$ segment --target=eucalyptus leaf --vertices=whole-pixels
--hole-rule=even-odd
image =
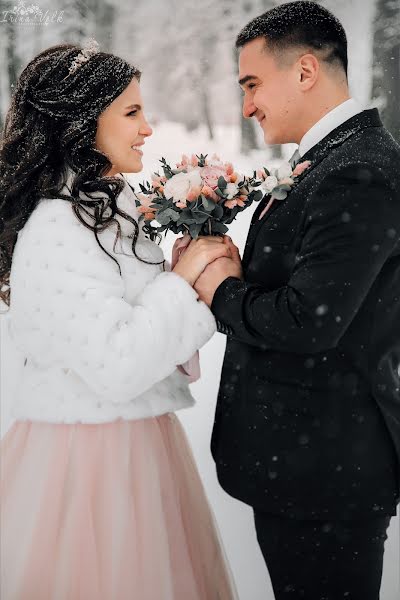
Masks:
[[[165,225],[169,224],[171,220],[170,216],[165,214],[165,212],[161,213],[158,213],[156,219],[157,217],[157,220],[162,226]]]
[[[202,195],[201,197],[203,206],[205,209],[206,210],[212,212],[215,206],[215,202],[212,200]]]
[[[189,227],[189,231],[192,238],[195,239],[198,237],[202,228],[202,224],[194,224]]]
[[[193,211],[193,216],[196,220],[197,223],[203,223],[207,221],[210,217],[210,215],[206,213],[199,211]]]
[[[174,222],[177,222],[179,220],[180,214],[179,212],[169,208],[165,211],[170,217]]]
[[[222,176],[221,175],[218,179],[218,187],[221,191],[222,190],[226,189],[227,185],[227,183],[224,177]]]
[[[251,199],[251,200],[256,202],[260,201],[263,197],[264,195],[262,191],[260,190],[258,190],[250,193]]]
[[[224,209],[222,205],[220,204],[215,204],[214,211],[213,209],[212,216],[217,219],[221,219],[222,218],[224,213]]]
[[[180,215],[179,219],[176,223],[178,224],[176,225],[184,225],[182,224],[191,225],[197,223],[197,220],[194,218],[190,217],[186,217],[182,215]]]
[[[286,190],[275,188],[271,194],[271,198],[274,198],[278,200],[282,200],[286,199],[287,195],[288,195]]]
[[[179,213],[176,211],[170,208],[169,208],[162,211],[159,211],[156,216],[156,220],[162,225],[166,225],[167,224],[171,221],[175,222],[179,220]]]
[[[282,190],[287,192],[291,191],[291,186],[287,184],[281,184],[277,186],[273,189]]]
[[[222,223],[217,221],[213,221],[212,226],[212,228],[213,232],[225,234],[228,230],[228,226],[227,228],[226,225]]]

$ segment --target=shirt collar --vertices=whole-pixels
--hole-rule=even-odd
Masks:
[[[351,98],[337,106],[318,121],[303,137],[299,146],[299,152],[301,157],[305,155],[309,150],[317,144],[339,126],[363,110],[360,104]]]

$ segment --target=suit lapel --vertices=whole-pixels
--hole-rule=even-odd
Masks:
[[[243,266],[247,265],[256,238],[259,231],[268,219],[273,214],[280,204],[287,200],[275,200],[274,202],[267,212],[261,220],[259,220],[259,217],[263,209],[264,209],[270,198],[268,196],[259,202],[259,203],[254,213],[252,218],[244,251],[242,262]]]
[[[289,195],[299,186],[304,179],[310,175],[317,165],[321,163],[330,152],[344,143],[355,134],[369,127],[382,127],[382,123],[377,109],[371,109],[358,114],[345,122],[337,128],[307,152],[302,158],[302,162],[310,161],[311,165],[296,180]],[[245,269],[250,259],[252,250],[258,234],[262,229],[265,223],[278,208],[287,201],[288,197],[284,200],[276,200],[261,220],[259,220],[259,216],[269,200],[269,197],[263,199],[259,204],[253,215],[244,251],[242,264]]]

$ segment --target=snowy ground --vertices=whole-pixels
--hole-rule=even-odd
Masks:
[[[196,406],[179,414],[189,436],[206,489],[209,498],[217,519],[241,600],[273,600],[272,590],[262,557],[257,545],[251,510],[243,504],[230,498],[219,487],[209,449],[209,444],[219,379],[225,344],[225,337],[217,333],[201,352],[202,379],[193,386],[193,392],[197,400]],[[204,131],[199,130],[188,135],[180,125],[160,124],[156,129],[154,136],[146,142],[143,173],[138,177],[133,178],[133,182],[146,178],[152,170],[157,168],[159,158],[163,156],[172,161],[177,160],[181,153],[219,153],[221,158],[232,161],[238,170],[250,171],[269,162],[267,152],[257,151],[250,157],[241,157],[238,152],[238,133],[235,129],[218,128],[215,142],[209,142]],[[2,413],[1,426],[3,434],[10,427],[10,420],[8,414],[13,388],[17,380],[22,358],[14,353],[7,343],[5,336],[4,317],[2,317],[0,392]],[[392,520],[386,550],[381,600],[399,600],[399,517]],[[230,234],[239,247],[243,250],[252,210],[248,214],[243,213],[238,221],[231,226]],[[168,256],[173,240],[172,236],[162,243]],[[288,158],[294,149],[289,147],[284,150]]]

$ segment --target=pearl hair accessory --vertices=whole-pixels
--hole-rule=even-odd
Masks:
[[[78,55],[74,60],[69,68],[69,73],[70,75],[74,73],[85,63],[90,59],[90,57],[98,53],[100,49],[98,42],[92,38],[84,44],[81,51]]]

